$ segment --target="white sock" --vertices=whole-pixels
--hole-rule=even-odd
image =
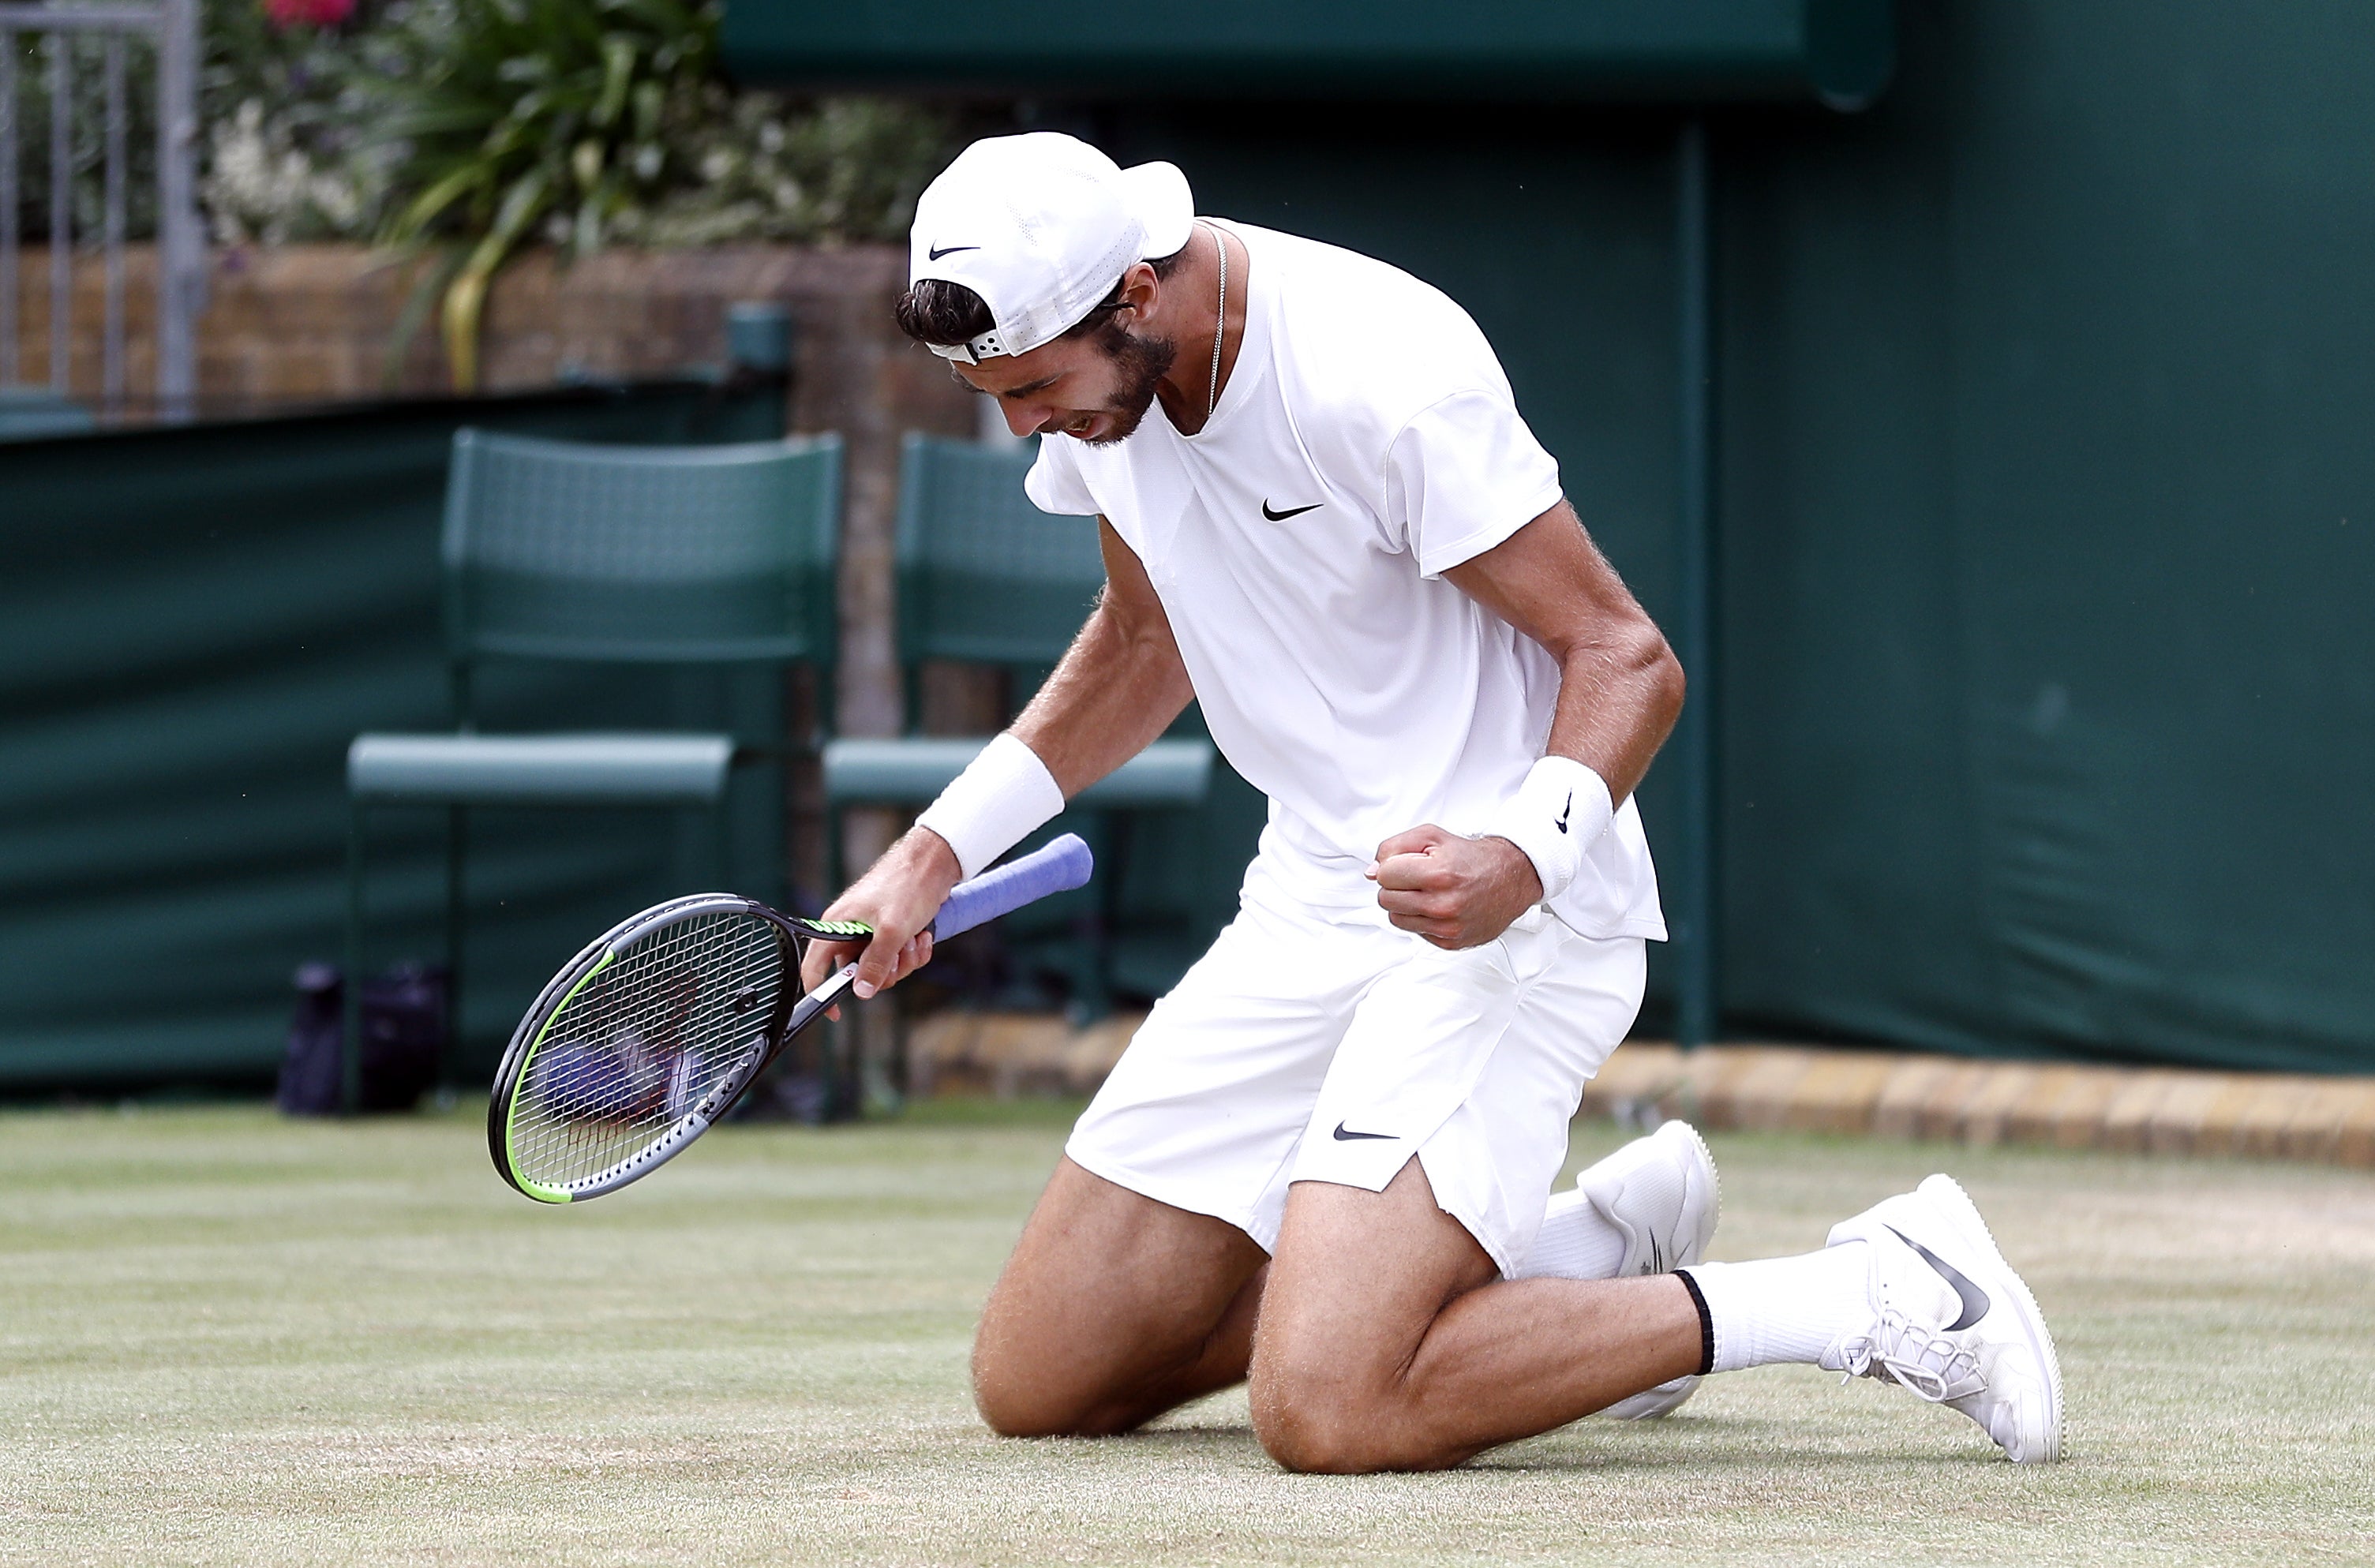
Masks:
[[[1871,1320],[1867,1243],[1852,1242],[1801,1256],[1740,1263],[1700,1263],[1681,1270],[1692,1278],[1712,1326],[1711,1372],[1725,1372],[1774,1363],[1817,1362],[1834,1341]]]
[[[1525,1279],[1550,1277],[1581,1279],[1614,1279],[1623,1262],[1625,1239],[1580,1190],[1570,1190],[1552,1196],[1533,1247],[1513,1278]]]

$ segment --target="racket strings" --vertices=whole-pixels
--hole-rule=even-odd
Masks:
[[[784,943],[771,924],[747,914],[717,912],[670,924],[623,949],[560,1003],[524,1068],[513,1112],[511,1144],[515,1169],[533,1180],[559,1188],[617,1168],[662,1138],[753,1054],[763,1051],[784,975]]]

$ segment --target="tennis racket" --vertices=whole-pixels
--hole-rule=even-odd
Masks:
[[[846,963],[806,996],[798,991],[803,942],[863,940],[874,928],[863,923],[804,919],[738,895],[706,892],[666,902],[623,921],[585,948],[549,983],[515,1030],[496,1077],[489,1115],[490,1151],[502,1178],[526,1197],[548,1203],[576,1202],[614,1191],[666,1163],[721,1118],[784,1045],[830,1007],[854,981],[857,965]],[[1032,854],[957,886],[928,928],[943,940],[1053,893],[1086,884],[1093,863],[1085,843],[1068,833]]]

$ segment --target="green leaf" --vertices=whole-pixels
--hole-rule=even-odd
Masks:
[[[624,104],[632,76],[636,55],[636,41],[623,34],[613,33],[605,37],[602,43],[605,69],[600,97],[593,111],[592,119],[596,125],[608,128],[616,122]]]
[[[424,191],[408,206],[391,227],[391,239],[402,240],[425,232],[431,224],[458,199],[485,183],[488,171],[479,164],[467,164],[455,169]]]

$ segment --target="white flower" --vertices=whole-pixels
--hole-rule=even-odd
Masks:
[[[260,100],[242,101],[227,123],[217,124],[211,136],[213,157],[201,193],[217,238],[225,242],[282,243],[301,230],[349,234],[362,223],[368,203],[362,181],[346,170],[317,167],[285,123],[270,116]]]

